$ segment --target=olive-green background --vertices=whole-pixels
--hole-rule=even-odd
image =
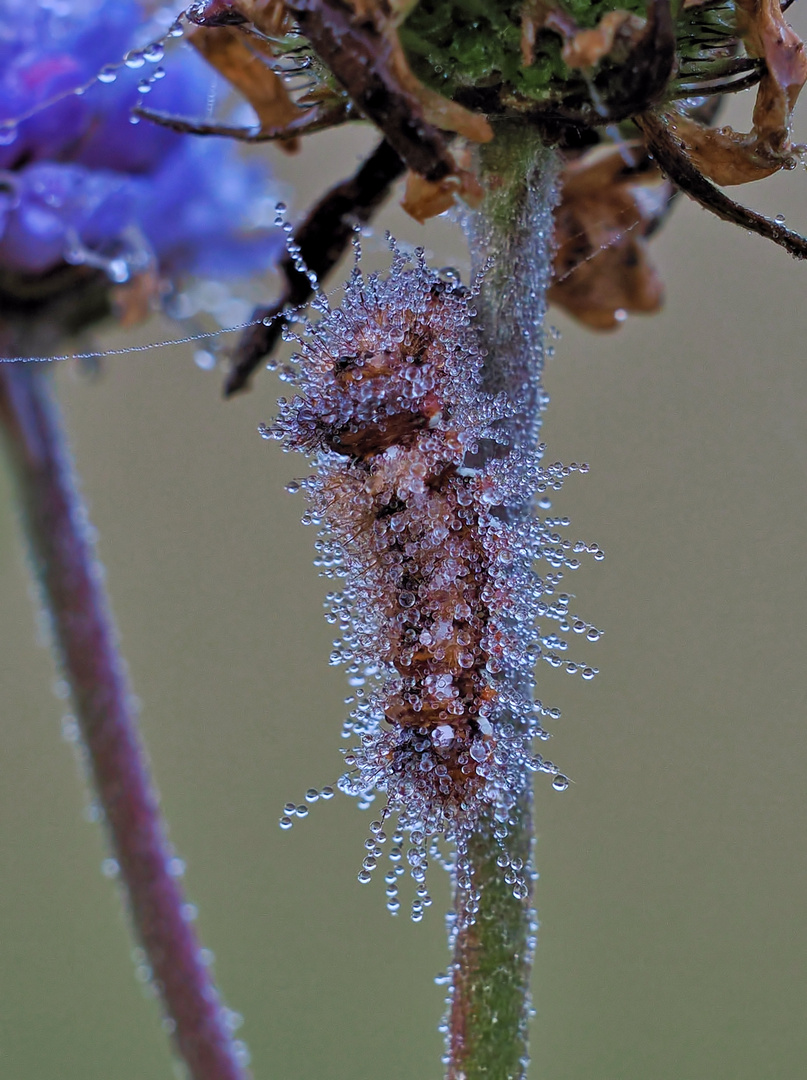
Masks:
[[[537,782],[540,933],[534,987],[533,1080],[773,1080],[804,1076],[807,1059],[807,797],[805,506],[807,502],[807,268],[765,242],[719,222],[683,199],[653,249],[669,286],[667,308],[659,317],[633,319],[615,336],[593,336],[552,315],[563,334],[545,377],[553,399],[544,429],[551,459],[590,461],[591,475],[568,484],[554,506],[572,518],[574,534],[602,544],[608,559],[582,568],[569,583],[580,612],[607,631],[600,644],[578,649],[602,671],[593,684],[541,669],[540,695],[563,709],[550,754],[576,781],[562,796]],[[218,376],[198,371],[187,348],[108,359],[95,382],[64,365],[57,377],[136,691],[144,701],[142,724],[177,848],[188,863],[187,886],[228,1003],[242,1013],[258,1079],[409,1080],[439,1077],[441,990],[431,980],[447,961],[443,924],[448,885],[434,872],[435,905],[420,926],[386,915],[381,884],[357,885],[367,818],[341,796],[284,835],[276,826],[283,803],[337,777],[345,675],[327,665],[331,631],[322,618],[323,583],[311,567],[313,532],[299,526],[302,502],[283,493],[284,482],[307,468],[257,437],[256,425],[271,416],[281,384],[262,374],[253,393],[224,404]],[[85,792],[60,730],[51,659],[36,643],[25,566],[4,476],[0,475],[0,1071],[7,1080],[163,1080],[172,1070],[155,1008],[137,985],[115,887],[99,872],[104,851],[99,827],[81,820]],[[302,178],[296,205],[351,168],[369,134],[319,136],[281,171]],[[807,229],[807,182],[800,171],[737,194]],[[395,210],[379,223],[433,249],[437,263],[463,263],[459,240],[444,221],[421,231]],[[175,330],[156,323],[135,335],[143,342]],[[111,346],[130,340],[117,330],[105,338]]]

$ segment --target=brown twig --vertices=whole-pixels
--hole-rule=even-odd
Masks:
[[[140,106],[135,107],[132,111],[135,115],[179,133],[230,138],[247,143],[260,143],[274,141],[287,141],[300,136],[316,133],[355,119],[360,119],[348,100],[330,108],[313,107],[301,113],[298,119],[278,127],[265,129],[249,128],[212,121],[198,120]]]
[[[671,181],[693,200],[722,219],[762,236],[782,247],[794,257],[800,259],[807,259],[807,239],[777,222],[734,201],[704,177],[688,158],[683,148],[668,130],[662,118],[656,113],[651,111],[636,117],[635,122],[644,135],[648,150]]]
[[[356,224],[365,224],[388,196],[391,186],[403,173],[404,167],[398,155],[386,140],[380,143],[354,176],[341,182],[325,194],[295,231],[294,240],[306,265],[322,281],[333,268],[346,250]],[[292,259],[287,255],[279,266],[287,285],[275,305],[258,308],[253,315],[253,320],[265,320],[245,331],[234,352],[232,363],[224,388],[225,396],[230,396],[246,388],[254,372],[280,339],[285,319],[281,316],[285,308],[296,308],[307,303],[314,292],[307,277],[295,269]]]
[[[171,868],[171,853],[138,732],[131,696],[118,650],[115,629],[102,586],[100,568],[93,549],[85,508],[78,492],[58,410],[51,396],[48,372],[36,364],[0,363],[0,423],[16,478],[23,521],[43,595],[51,617],[56,648],[70,688],[95,787],[128,901],[131,918],[152,970],[154,983],[175,1026],[174,1043],[194,1080],[247,1080],[249,1073],[240,1065],[218,995],[202,958],[196,934],[183,912],[185,899]]]

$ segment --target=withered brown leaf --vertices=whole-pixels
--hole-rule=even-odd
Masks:
[[[467,205],[474,207],[479,206],[484,196],[484,190],[475,175],[469,170],[458,168],[454,174],[437,181],[431,181],[410,170],[407,174],[405,192],[400,205],[409,215],[422,224],[427,220],[444,212],[454,205],[455,197],[460,197]]]
[[[719,185],[736,185],[764,178],[783,168],[793,168],[798,161],[799,149],[792,144],[792,111],[801,90],[807,80],[807,61],[804,44],[785,19],[778,0],[738,0],[741,35],[749,56],[764,59],[765,68],[759,83],[753,115],[753,125],[750,133],[738,133],[730,127],[709,128],[677,109],[670,110],[663,116],[670,133],[679,140],[691,162],[706,176]]]
[[[674,190],[670,183],[663,180],[657,168],[647,160],[640,145],[593,152],[569,163],[563,173],[562,198],[555,215],[557,248],[554,263],[554,280],[548,298],[589,327],[602,330],[616,328],[622,320],[621,312],[652,313],[661,307],[664,291],[660,276],[648,256],[646,237],[663,215]],[[627,165],[622,155],[631,151],[637,159],[636,167]]]

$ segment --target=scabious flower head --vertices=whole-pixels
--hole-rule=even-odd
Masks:
[[[147,44],[165,35],[172,17],[147,21],[147,11],[134,0],[4,0],[0,34],[0,272],[27,277],[44,275],[65,263],[85,263],[107,269],[112,280],[124,280],[145,265],[156,263],[163,275],[192,272],[218,276],[245,275],[268,267],[280,249],[277,232],[246,227],[245,221],[260,219],[259,204],[266,199],[267,170],[242,159],[231,145],[218,141],[192,139],[144,121],[132,123],[132,107],[147,94],[159,109],[195,115],[204,114],[211,96],[223,85],[192,49],[179,48],[170,58],[167,75],[161,64],[163,47],[149,49]]]

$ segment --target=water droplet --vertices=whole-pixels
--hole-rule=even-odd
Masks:
[[[552,784],[553,789],[557,791],[563,791],[567,790],[570,784],[569,778],[562,774],[559,774],[554,777]]]
[[[120,869],[119,862],[115,859],[110,857],[103,860],[101,864],[101,871],[103,876],[110,879],[114,879],[119,875]]]
[[[222,1018],[227,1029],[232,1033],[240,1029],[243,1025],[245,1021],[243,1015],[232,1009],[225,1007],[222,1010]]]
[[[71,715],[67,715],[62,718],[61,725],[61,735],[63,740],[68,743],[74,743],[78,742],[80,735],[80,731],[79,726],[75,718]]]
[[[118,73],[118,65],[107,65],[98,72],[97,77],[98,81],[105,84],[113,83],[117,79]]]
[[[780,224],[784,224],[786,220],[786,215],[780,213],[776,215],[774,219],[776,223]]]
[[[251,1054],[246,1044],[241,1040],[233,1040],[233,1046],[234,1052],[238,1062],[242,1067],[246,1067],[250,1065],[252,1058]]]
[[[106,272],[108,277],[113,283],[120,284],[127,282],[130,276],[130,267],[126,260],[122,258],[116,258],[110,260],[106,266]]]
[[[124,58],[124,65],[130,69],[135,70],[143,67],[146,61],[143,53],[137,50],[131,50]]]
[[[209,371],[214,369],[216,365],[216,358],[214,354],[208,350],[204,349],[199,349],[194,352],[194,362],[199,369]]]
[[[291,817],[284,815],[279,819],[279,825],[282,830],[287,830],[293,827],[293,821]]]

